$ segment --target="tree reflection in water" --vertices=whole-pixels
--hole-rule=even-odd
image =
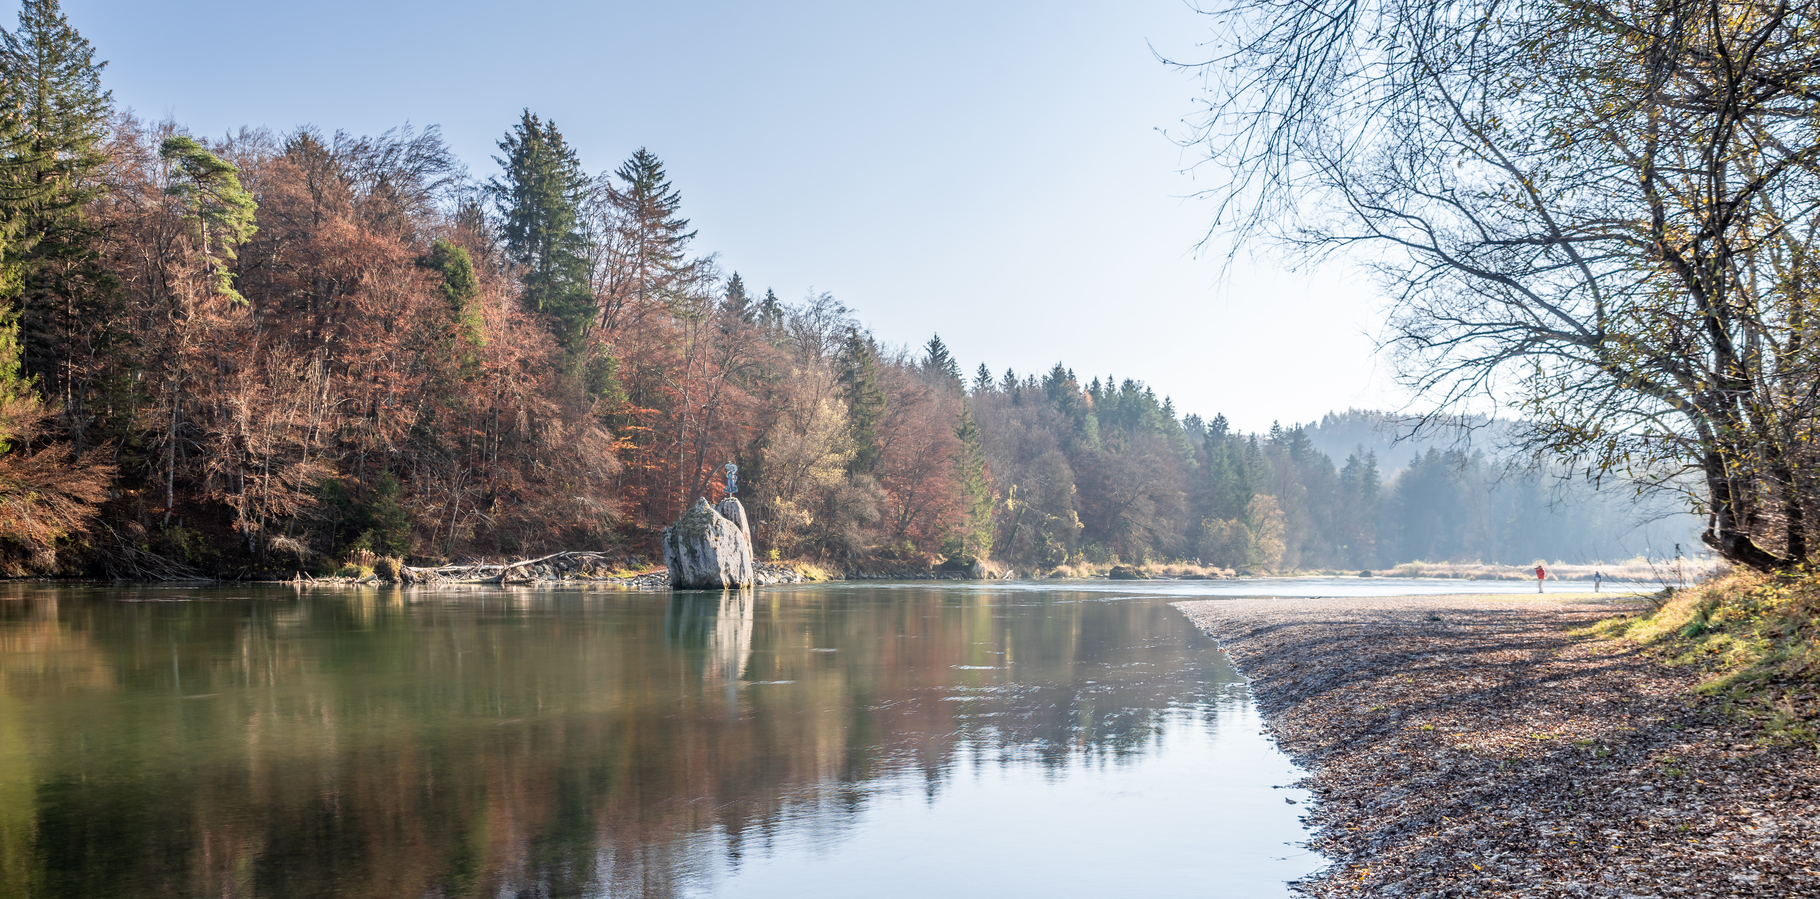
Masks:
[[[468,592],[90,589],[14,586],[0,596],[0,896],[316,896],[679,895],[697,892],[786,839],[835,846],[876,796],[914,785],[933,803],[955,776],[979,766],[1043,766],[1059,779],[1073,766],[1115,765],[1155,748],[1172,722],[1242,700],[1242,685],[1221,657],[1161,600],[1108,601],[1104,594],[927,586],[819,587],[723,593],[491,590]]]

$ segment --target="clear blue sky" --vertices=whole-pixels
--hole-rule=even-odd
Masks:
[[[1151,52],[1191,56],[1207,24],[1179,0],[876,4],[845,2],[443,2],[386,0],[273,3],[215,0],[63,0],[71,20],[110,62],[104,79],[120,104],[211,137],[243,125],[375,132],[406,122],[438,125],[478,178],[492,175],[495,143],[525,106],[558,123],[591,171],[608,171],[642,145],[662,157],[700,234],[696,245],[753,285],[794,301],[811,288],[833,292],[890,344],[920,344],[938,331],[966,367],[1042,371],[1060,359],[1080,374],[1138,378],[1173,396],[1182,412],[1223,413],[1247,430],[1315,418],[1328,409],[1398,402],[1366,335],[1378,305],[1368,287],[1344,270],[1288,274],[1262,257],[1225,270],[1221,253],[1195,255],[1211,209],[1188,195],[1217,183],[1217,173],[1183,174],[1192,159],[1161,134],[1193,111],[1198,82],[1157,62]]]

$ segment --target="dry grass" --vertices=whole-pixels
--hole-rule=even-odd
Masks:
[[[1758,723],[1768,737],[1806,744],[1820,744],[1820,620],[1820,576],[1812,573],[1771,575],[1739,570],[1675,594],[1650,612],[1606,621],[1592,630],[1601,634],[1623,637],[1653,648],[1670,664],[1699,667],[1707,676],[1696,691],[1720,698],[1726,710]]]
[[[1209,577],[1233,577],[1236,573],[1231,569],[1185,562],[1170,562],[1143,566],[1142,571],[1153,576],[1178,577],[1191,575]]]
[[[788,561],[764,563],[774,568],[784,568],[794,572],[809,581],[830,581],[843,579],[843,574],[814,562],[803,560],[792,560]]]
[[[1133,566],[1148,576],[1162,578],[1196,577],[1227,578],[1236,576],[1234,570],[1188,562],[1167,562]],[[1084,562],[1060,565],[1051,569],[1031,571],[1032,576],[1039,578],[1093,578],[1106,576],[1117,565],[1113,563],[1097,564]]]

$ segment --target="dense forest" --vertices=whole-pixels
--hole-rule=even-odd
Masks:
[[[725,462],[736,462],[762,554],[848,565],[921,565],[966,555],[1026,568],[1183,559],[1233,569],[1366,568],[1406,559],[1581,559],[1640,551],[1613,541],[1631,524],[1610,500],[1563,503],[1537,478],[1504,478],[1501,464],[1479,453],[1433,448],[1393,464],[1364,445],[1336,464],[1301,426],[1241,435],[1222,419],[1185,415],[1138,380],[963,368],[938,337],[915,349],[883,345],[843,302],[823,292],[791,302],[749,286],[721,260],[703,251],[660,157],[643,149],[611,170],[592,175],[556,124],[528,111],[504,130],[494,176],[475,178],[432,128],[371,135],[249,128],[214,140],[114,107],[94,51],[51,0],[29,0],[5,43],[0,208],[6,310],[0,324],[0,536],[6,571],[144,576],[183,571],[247,574],[333,569],[351,554],[437,560],[586,548],[649,555],[657,532],[698,495],[719,496]]]

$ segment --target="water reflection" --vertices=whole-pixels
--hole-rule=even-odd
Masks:
[[[0,896],[401,896],[781,894],[811,885],[778,873],[832,855],[855,866],[851,882],[815,876],[830,892],[891,894],[873,879],[892,860],[964,870],[968,851],[1006,839],[1004,821],[1049,802],[1104,818],[1127,812],[1162,826],[1214,827],[1206,803],[1164,789],[1140,802],[1095,794],[1113,777],[1173,758],[1191,767],[1171,783],[1214,774],[1221,765],[1286,783],[1287,766],[1257,739],[1241,682],[1217,653],[1162,601],[1073,592],[922,587],[833,587],[695,594],[498,590],[429,594],[394,591],[82,589],[10,586],[0,593]],[[1029,868],[1025,882],[1062,875],[1042,853],[1069,852],[1062,832],[1039,847],[998,851],[972,882]],[[1270,847],[1297,836],[1292,814],[1261,784],[1241,784],[1273,805],[1239,827],[1268,830]],[[939,838],[959,841],[938,859],[903,838],[939,819]],[[1251,895],[1315,865],[1270,868],[1229,895]],[[1185,885],[1134,870],[1120,884],[1176,895]],[[1186,862],[1226,859],[1213,847]],[[1106,857],[1106,869],[1141,866]]]
[[[733,690],[745,668],[751,653],[755,606],[755,592],[751,590],[722,591],[718,596],[700,591],[674,593],[667,609],[665,633],[672,645],[688,649],[699,649],[704,662],[703,683],[709,685],[726,685],[729,699],[737,695]]]

